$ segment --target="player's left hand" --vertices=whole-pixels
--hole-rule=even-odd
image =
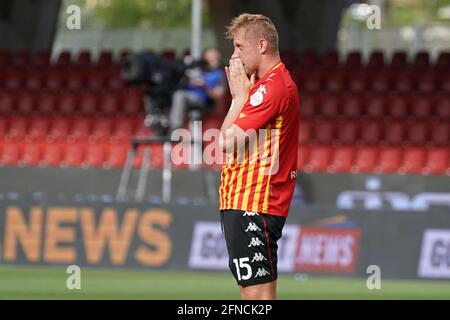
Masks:
[[[255,81],[256,73],[253,73],[249,79],[246,73],[242,61],[238,58],[230,59],[229,63],[229,67],[225,67],[225,69],[230,89],[231,94],[234,100],[239,100],[244,101],[246,98],[251,87],[254,85]]]

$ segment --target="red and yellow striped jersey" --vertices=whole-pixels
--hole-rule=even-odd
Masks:
[[[284,64],[280,62],[269,70],[264,76],[255,83],[250,90],[249,95],[238,118],[233,122],[253,138],[245,143],[245,155],[238,157],[236,151],[231,161],[227,161],[222,168],[221,179],[221,185],[219,189],[220,205],[220,210],[230,209],[257,212],[287,217],[296,181],[299,116],[299,101],[297,88]]]

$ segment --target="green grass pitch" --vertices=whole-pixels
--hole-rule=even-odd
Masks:
[[[192,300],[199,299],[218,300],[239,299],[239,290],[230,273],[222,272],[205,272],[197,271],[185,272],[120,270],[81,268],[81,290],[67,290],[66,285],[67,276],[65,267],[41,267],[9,266],[1,265],[0,270],[0,299],[171,299]],[[365,279],[338,278],[310,275],[304,280],[296,280],[294,275],[280,274],[278,282],[278,299],[438,299],[450,299],[450,281],[430,281],[410,280],[406,281],[382,279],[380,290],[367,290]]]

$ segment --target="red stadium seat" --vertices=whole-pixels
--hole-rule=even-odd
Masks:
[[[2,137],[6,134],[7,130],[7,125],[8,125],[6,117],[0,117],[0,137]]]
[[[44,141],[46,137],[47,133],[49,129],[49,119],[46,117],[36,117],[31,119],[31,122],[28,131],[26,135],[26,140],[31,141]]]
[[[344,74],[341,72],[332,72],[326,76],[324,85],[326,90],[330,92],[337,93],[344,91],[346,88],[346,80]]]
[[[24,79],[26,76],[25,71],[24,73],[22,69],[13,68],[9,68],[4,71],[4,87],[7,89],[22,89],[24,86]]]
[[[18,94],[17,103],[16,107],[17,109],[20,113],[28,114],[33,112],[35,108],[35,98],[33,94],[30,92],[24,91]]]
[[[103,94],[100,99],[99,111],[105,113],[109,115],[117,114],[119,112],[119,108],[120,96],[117,94],[108,92],[108,93]]]
[[[393,173],[397,171],[402,161],[403,149],[396,147],[386,147],[380,149],[380,152],[377,166],[375,168],[375,173]]]
[[[328,117],[333,118],[338,116],[339,114],[337,97],[332,95],[328,95],[319,100],[319,106],[320,114],[325,117]]]
[[[49,50],[40,50],[35,54],[34,59],[34,65],[38,67],[48,67],[50,63],[50,57],[51,55]]]
[[[122,105],[121,111],[125,113],[125,114],[134,115],[141,113],[144,111],[144,95],[137,91],[128,91],[128,90],[123,92],[121,100],[121,107]]]
[[[304,168],[304,171],[309,172],[322,172],[326,171],[327,167],[332,155],[332,148],[329,146],[314,146],[310,148],[308,161]]]
[[[405,51],[395,51],[392,57],[391,63],[390,64],[390,68],[395,69],[403,69],[407,67],[408,63],[407,55]]]
[[[84,145],[80,144],[67,144],[63,146],[63,154],[61,164],[60,162],[61,167],[77,167],[81,166],[82,163],[84,158],[85,152]]]
[[[437,70],[449,70],[450,68],[450,52],[440,52],[435,64],[436,71]]]
[[[66,67],[70,65],[71,63],[71,53],[67,51],[62,51],[58,56],[57,60],[55,65],[58,67]]]
[[[330,120],[331,121],[319,121],[314,123],[314,140],[319,143],[322,144],[328,144],[332,143],[335,139],[335,130],[336,130],[334,121]]]
[[[378,144],[381,139],[382,131],[382,130],[381,126],[379,122],[369,122],[365,121],[360,123],[360,135],[361,143],[366,144],[372,145],[373,144]]]
[[[301,52],[298,57],[298,65],[304,68],[308,68],[319,65],[319,57],[316,51],[307,49]]]
[[[404,72],[397,72],[397,73],[393,75],[392,89],[397,92],[402,93],[409,93],[413,91],[414,83],[414,76],[411,72],[407,72],[403,71]]]
[[[68,137],[68,141],[72,142],[77,141],[83,141],[87,140],[90,134],[92,123],[91,118],[83,117],[77,117],[72,120],[72,127],[69,133]]]
[[[322,66],[326,68],[335,68],[339,67],[339,55],[337,51],[333,49],[331,50],[327,50],[324,54],[322,58]]]
[[[33,90],[41,89],[44,85],[43,76],[43,74],[41,70],[32,69],[30,68],[27,73],[24,79],[24,88],[28,89]]]
[[[124,82],[121,75],[121,70],[118,68],[114,68],[109,70],[109,74],[107,76],[105,80],[106,83],[106,87],[112,89],[122,89],[124,86]]]
[[[9,140],[22,140],[25,138],[28,127],[28,119],[25,117],[11,117],[9,123],[9,128],[6,137]]]
[[[396,120],[403,120],[407,117],[409,112],[408,109],[408,102],[407,98],[400,95],[393,95],[388,98],[387,105],[387,114],[392,118]]]
[[[358,51],[351,51],[347,56],[345,64],[345,67],[349,69],[357,69],[361,68],[361,53]]]
[[[80,96],[79,107],[79,111],[80,109],[81,113],[89,115],[94,113],[97,112],[98,100],[98,96],[94,93],[85,93]]]
[[[331,163],[328,168],[328,171],[332,173],[339,172],[349,172],[352,166],[355,155],[355,147],[344,146],[346,147],[339,147],[334,149],[333,156],[331,160]]]
[[[430,61],[428,52],[424,51],[420,51],[418,52],[417,52],[414,58],[412,65],[414,69],[425,69],[429,68],[430,64]]]
[[[23,49],[18,51],[14,54],[13,59],[14,65],[20,67],[26,67],[30,65],[31,63],[31,56],[29,51],[25,49]]]
[[[309,155],[309,148],[307,145],[303,145],[298,148],[297,157],[297,168],[299,171],[303,171],[305,166],[307,162],[307,159]]]
[[[407,140],[409,144],[416,145],[422,145],[422,146],[426,144],[430,141],[429,136],[429,131],[428,124],[423,122],[413,122],[407,124]]]
[[[445,94],[450,94],[450,76],[447,72],[447,74],[444,74],[439,81],[439,83],[438,87],[440,91]]]
[[[368,68],[373,69],[380,69],[384,68],[384,55],[382,51],[374,50],[370,55],[367,65]]]
[[[430,99],[425,97],[413,97],[411,100],[412,105],[411,108],[411,112],[413,117],[421,120],[425,120],[429,118],[431,118],[433,111],[432,112],[432,107]]]
[[[20,144],[19,144],[15,142],[5,142],[0,148],[1,151],[0,156],[0,166],[14,166],[18,163],[20,155]]]
[[[432,93],[436,90],[437,90],[436,77],[433,73],[427,72],[429,73],[424,73],[420,75],[417,80],[417,88],[420,93],[425,93],[423,94]]]
[[[404,152],[402,164],[398,170],[398,173],[405,174],[418,174],[421,172],[425,162],[426,154],[426,149],[419,147],[415,147],[411,148],[407,148],[402,152]]]
[[[365,98],[365,105],[364,109],[367,116],[372,119],[379,119],[383,118],[386,114],[385,101],[382,96],[376,96],[370,95]]]
[[[93,123],[92,130],[91,135],[90,133],[89,140],[92,142],[107,142],[110,137],[112,132],[112,128],[114,124],[114,119],[110,117],[104,117],[102,118],[96,118]]]
[[[368,80],[366,74],[360,71],[356,71],[354,72],[353,72],[347,76],[348,80],[348,88],[350,92],[356,93],[360,93],[364,92],[368,90]]]
[[[65,78],[66,86],[68,89],[75,90],[79,90],[83,89],[85,85],[84,80],[84,74],[82,70],[75,68],[71,70],[66,72],[64,76]]]
[[[356,96],[352,95],[347,95],[342,98],[342,113],[344,117],[353,118],[358,118],[361,116],[362,112],[361,101]]]
[[[41,145],[38,143],[29,143],[24,145],[22,149],[22,153],[19,162],[18,160],[18,165],[21,166],[36,166],[39,164],[41,153]]]
[[[391,122],[387,122],[384,126],[383,133],[384,131],[383,139],[384,143],[394,146],[395,145],[400,145],[404,142],[405,138],[405,127],[402,122],[393,121]]]
[[[316,109],[316,101],[315,96],[309,95],[304,95],[300,94],[299,101],[300,99],[300,111],[301,117],[302,119],[306,119],[311,118],[315,116],[317,112]]]
[[[61,89],[65,86],[63,73],[59,70],[54,68],[48,70],[45,74],[44,81],[44,86],[49,89],[53,90],[57,90]]]
[[[8,51],[1,49],[0,50],[0,67],[6,67],[10,65],[11,65],[11,55]]]
[[[111,51],[101,51],[99,57],[97,61],[97,66],[100,67],[111,67],[113,64],[113,56]]]
[[[5,114],[7,115],[12,113],[15,109],[15,103],[14,99],[15,95],[11,92],[5,91],[1,92],[0,90],[0,114]]]
[[[111,135],[111,141],[114,142],[125,142],[129,141],[130,136],[132,136],[135,132],[135,131],[137,124],[135,119],[131,117],[124,117],[117,119]]]
[[[447,148],[434,148],[429,150],[423,167],[422,174],[428,174],[434,175],[449,173],[445,171],[447,171],[450,166],[450,150],[447,146]]]
[[[52,119],[52,121],[47,138],[48,142],[60,142],[66,139],[67,135],[68,137],[70,127],[71,119],[67,117],[56,117]]]
[[[379,153],[378,148],[374,147],[362,147],[357,149],[353,165],[351,168],[351,172],[356,173],[364,173],[373,172],[377,164],[378,160]]]
[[[84,158],[82,162],[81,166],[85,168],[96,167],[100,167],[103,165],[105,158],[105,147],[101,144],[90,144],[85,146],[85,151]]]
[[[299,127],[299,144],[302,145],[309,143],[312,139],[313,133],[313,126],[311,122],[307,121],[301,121]]]
[[[359,134],[357,122],[353,121],[342,121],[337,123],[337,139],[339,143],[348,144],[354,144],[358,141],[359,137],[358,132]]]
[[[74,114],[77,110],[77,105],[78,103],[76,94],[75,94],[71,92],[62,92],[59,96],[58,104],[57,104],[59,112],[65,114]]]
[[[431,144],[435,145],[436,146],[448,146],[450,141],[450,125],[448,122],[444,121],[442,122],[434,122],[430,123],[431,131],[430,129],[431,139]]]
[[[50,143],[52,144],[45,144],[42,151],[41,158],[39,162],[39,166],[48,167],[50,167],[59,166],[62,158],[62,151],[63,147],[58,144]]]
[[[91,54],[89,51],[81,50],[83,51],[80,51],[76,59],[75,64],[76,66],[81,67],[90,67],[92,63]]]
[[[379,93],[383,93],[389,91],[391,88],[391,80],[389,74],[386,72],[377,72],[370,76],[370,89],[374,92]]]
[[[450,99],[447,97],[441,96],[443,97],[438,97],[436,100],[435,110],[435,114],[437,118],[443,120],[450,121]]]
[[[104,168],[120,168],[124,166],[126,160],[127,154],[129,147],[129,145],[125,144],[115,144],[111,145],[108,145],[105,160],[103,164]]]
[[[38,95],[36,103],[36,110],[41,113],[50,114],[56,111],[56,95],[51,93],[50,93],[43,92]]]

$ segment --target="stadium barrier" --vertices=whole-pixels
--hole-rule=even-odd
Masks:
[[[94,267],[172,270],[227,270],[228,264],[226,248],[216,205],[170,205],[158,206],[149,204],[77,201],[37,201],[24,197],[14,201],[4,199],[0,201],[0,263],[8,265],[76,265]],[[280,273],[330,275],[367,278],[369,266],[379,266],[383,278],[421,278],[450,279],[450,221],[448,211],[432,209],[425,211],[356,210],[327,207],[300,206],[292,208],[279,244],[279,260],[278,265]]]

